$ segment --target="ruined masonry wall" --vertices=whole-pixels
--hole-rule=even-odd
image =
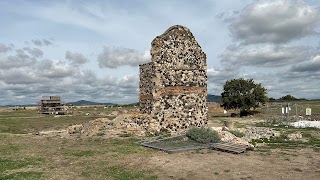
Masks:
[[[170,28],[164,33],[153,40],[151,50],[152,62],[140,66],[140,111],[143,113],[148,113],[152,115],[158,124],[158,131],[175,131],[193,126],[201,127],[207,123],[207,109],[206,105],[207,95],[207,75],[206,56],[190,31],[185,27],[177,25]]]
[[[140,112],[143,113],[151,114],[153,101],[152,93],[152,89],[154,88],[152,80],[154,69],[153,70],[153,65],[152,63],[148,63],[146,64],[140,65],[140,80],[139,84],[140,94],[139,100],[140,98]]]

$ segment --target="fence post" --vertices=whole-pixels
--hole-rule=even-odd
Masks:
[[[265,120],[265,124],[269,123],[268,122],[268,103],[266,103],[266,109]]]
[[[298,116],[297,115],[297,103],[295,103],[296,114],[295,118],[297,121]]]
[[[289,103],[287,103],[287,123],[289,120]]]

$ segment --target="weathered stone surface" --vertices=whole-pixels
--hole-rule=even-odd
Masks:
[[[302,134],[299,132],[295,132],[297,133],[292,133],[287,135],[287,136],[289,139],[289,140],[293,141],[298,140],[302,138]]]
[[[70,134],[80,134],[83,128],[83,125],[81,124],[77,125],[72,125],[67,128],[67,132]]]
[[[178,25],[171,27],[161,35],[156,37],[152,42],[151,54],[152,58],[152,62],[146,64],[140,65],[140,113],[151,114],[155,121],[151,126],[159,126],[154,129],[171,132],[181,129],[185,129],[191,126],[201,127],[207,125],[207,73],[206,56],[188,28]]]
[[[265,138],[270,139],[270,138],[280,136],[280,134],[279,132],[269,128],[259,127],[249,127],[251,128],[241,129],[237,129],[241,132],[243,132],[245,133],[245,137],[244,137],[247,141],[251,141],[253,139],[261,139]]]

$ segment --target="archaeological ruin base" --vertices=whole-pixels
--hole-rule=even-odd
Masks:
[[[140,65],[140,95],[139,99],[140,103],[140,112],[153,117],[153,126],[157,126],[160,131],[176,131],[180,129],[185,129],[191,126],[200,127],[207,125],[207,74],[206,55],[202,50],[195,38],[188,28],[178,25],[171,27],[161,35],[156,37],[152,42],[151,54],[152,58],[152,62]]]

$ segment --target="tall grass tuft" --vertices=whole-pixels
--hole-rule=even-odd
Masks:
[[[212,130],[213,129],[205,128],[192,128],[188,130],[186,134],[187,137],[201,143],[215,143],[220,141],[220,138],[217,132]]]

